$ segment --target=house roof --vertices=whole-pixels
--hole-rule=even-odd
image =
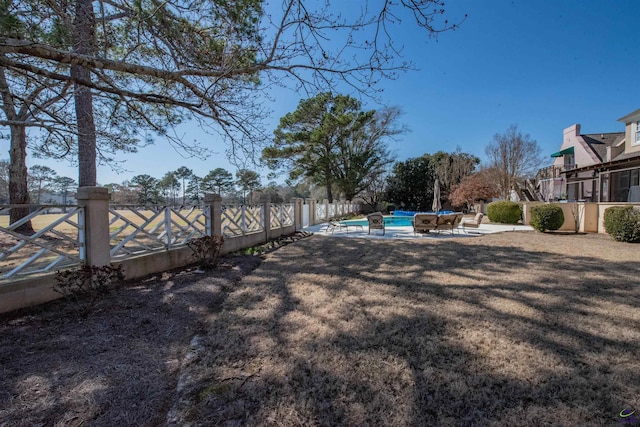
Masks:
[[[612,162],[618,161],[631,159],[640,158],[640,152],[624,152],[612,159]]]
[[[600,164],[596,164],[580,168],[560,172],[561,174],[570,173],[576,173],[583,172],[591,170],[596,170],[603,169],[605,170],[617,167],[631,166],[640,165],[640,152],[632,152],[628,153],[622,153],[609,162],[604,162]]]
[[[625,123],[625,124],[638,119],[640,118],[640,109],[638,109],[618,119],[618,121]]]
[[[598,157],[601,162],[606,158],[606,148],[609,146],[615,146],[625,139],[625,132],[614,132],[612,133],[588,134],[579,135],[584,141]]]

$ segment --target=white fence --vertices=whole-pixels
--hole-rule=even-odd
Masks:
[[[84,209],[77,206],[66,206],[66,212],[53,214],[49,213],[52,207],[43,205],[0,205],[0,219],[3,226],[0,226],[0,280],[14,280],[22,276],[46,273],[62,268],[79,264],[84,260]],[[9,225],[10,209],[18,209],[28,211],[28,215]],[[23,226],[28,223],[35,223],[34,233],[25,234],[18,231]]]
[[[325,222],[333,217],[358,210],[358,206],[347,202],[330,204],[326,201],[318,203],[312,200],[292,199],[292,203],[279,205],[264,204],[256,205],[222,206],[219,196],[209,195],[205,196],[205,205],[200,207],[136,206],[109,205],[109,197],[106,187],[81,187],[78,192],[78,206],[70,206],[51,214],[52,206],[28,205],[0,205],[0,312],[44,302],[59,297],[51,289],[54,271],[83,264],[99,266],[114,263],[122,264],[127,280],[183,266],[195,261],[186,245],[190,240],[209,235],[223,235],[225,240],[222,252],[226,253],[264,243],[275,237],[292,233],[309,225]],[[29,211],[28,215],[19,221],[9,225],[9,212],[11,208]],[[17,228],[28,222],[33,223],[34,233],[29,235],[20,233]]]

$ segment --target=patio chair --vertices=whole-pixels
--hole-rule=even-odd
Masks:
[[[461,222],[463,229],[471,227],[472,228],[479,228],[479,227],[482,222],[484,215],[483,213],[477,213],[475,217],[472,219],[463,219]]]
[[[385,232],[384,218],[381,212],[377,212],[370,214],[366,217],[369,223],[369,230],[368,235],[372,229],[380,229],[384,232],[383,233],[384,236]]]
[[[363,226],[358,224],[348,224],[336,221],[329,221],[328,225],[325,231],[325,232],[329,232],[333,233],[336,229],[338,230],[345,229],[348,234],[349,232],[349,227],[353,227],[357,229],[359,229],[363,231]]]
[[[437,224],[438,214],[422,213],[415,213],[413,220],[413,225],[414,235],[418,232],[429,232],[432,230],[436,230]]]
[[[441,231],[450,231],[453,236],[455,230],[462,219],[462,214],[453,213],[451,214],[440,214],[437,219],[436,226],[436,231],[440,232]]]
[[[336,230],[346,229],[348,234],[348,229],[347,225],[339,223],[340,222],[334,221],[329,221],[325,231],[327,233],[331,232],[332,233]]]

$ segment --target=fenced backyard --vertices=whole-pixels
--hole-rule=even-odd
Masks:
[[[100,302],[88,319],[77,319],[70,304],[59,300],[41,308],[3,315],[0,324],[0,425],[349,425],[520,425],[524,426],[561,425],[602,426],[638,423],[630,414],[640,408],[640,257],[635,245],[616,242],[602,234],[512,232],[475,238],[419,241],[305,238],[260,258],[248,256],[225,258],[217,271],[203,274],[188,270],[159,274],[117,289]]]
[[[257,205],[222,205],[219,198],[211,195],[203,206],[127,206],[109,205],[105,188],[87,188],[84,196],[79,192],[80,205],[63,207],[38,205],[0,206],[0,312],[46,301],[59,296],[51,291],[52,276],[55,271],[85,264],[101,266],[111,263],[121,263],[129,279],[195,262],[186,246],[190,240],[209,235],[221,235],[225,237],[223,254],[263,243],[272,238],[291,233],[315,221],[323,222],[338,215],[357,210],[358,206],[346,202],[333,204],[310,201],[304,205],[302,199],[294,199],[292,203],[273,205],[269,203]],[[30,213],[20,221],[9,225],[9,210],[19,208]],[[20,234],[17,228],[29,220],[35,232],[31,234]]]

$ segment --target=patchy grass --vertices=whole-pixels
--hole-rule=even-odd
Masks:
[[[633,245],[615,242],[607,236],[524,233],[506,233],[475,238],[411,241],[314,237],[297,241],[266,255],[260,266],[248,276],[243,276],[261,261],[256,257],[235,257],[222,262],[226,267],[209,274],[171,273],[115,290],[86,321],[71,317],[62,302],[4,317],[0,326],[0,425],[81,425],[188,425],[617,425],[621,409],[640,409],[640,255]]]
[[[423,242],[315,238],[298,242],[271,254],[262,265],[225,299],[221,312],[207,327],[202,360],[188,369],[191,380],[185,393],[189,401],[183,408],[184,419],[198,424],[301,425],[600,425],[618,422],[620,410],[640,407],[640,289],[637,284],[640,256],[630,245],[619,245],[606,236],[583,235],[579,236],[505,233],[481,238]],[[565,250],[583,255],[567,256]]]

